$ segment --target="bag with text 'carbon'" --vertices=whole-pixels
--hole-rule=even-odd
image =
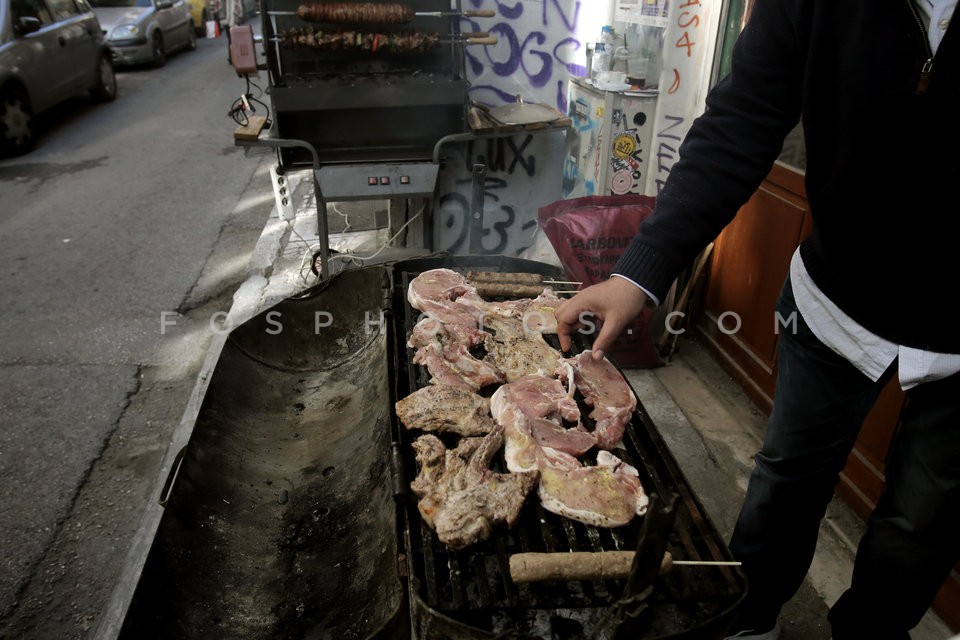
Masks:
[[[538,222],[553,246],[569,279],[581,283],[584,288],[608,279],[611,271],[638,231],[642,221],[654,212],[655,197],[628,193],[627,195],[591,196],[557,201],[538,209]],[[665,364],[654,346],[650,333],[651,308],[646,307],[636,321],[630,325],[609,350],[610,358],[622,367],[651,368]]]

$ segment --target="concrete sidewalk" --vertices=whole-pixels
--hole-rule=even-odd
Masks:
[[[728,540],[737,516],[755,454],[760,445],[766,418],[716,362],[694,335],[684,334],[670,363],[660,368],[626,370],[627,377],[719,532]],[[312,179],[309,171],[286,176],[290,205],[275,207],[251,259],[249,277],[236,293],[229,320],[234,326],[318,281],[310,269],[311,255],[317,248],[317,222]],[[817,552],[804,586],[782,613],[783,640],[824,640],[831,637],[825,614],[849,583],[855,549],[864,523],[841,501],[834,499],[823,522]],[[362,229],[379,216],[377,203],[341,203],[329,209],[328,223],[332,232],[345,227],[346,215],[354,218],[348,229]],[[369,230],[331,233],[330,247],[349,247],[358,256],[375,254],[385,240],[384,234]],[[913,640],[946,640],[955,636],[932,611],[912,633]],[[379,251],[376,261],[405,258],[426,250],[389,248]]]

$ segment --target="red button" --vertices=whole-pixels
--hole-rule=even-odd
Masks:
[[[386,176],[382,176],[379,180],[380,185],[389,185],[390,183],[390,178]]]
[[[375,186],[379,183],[377,177],[368,177],[368,186]]]
[[[410,177],[408,176],[400,176],[400,183],[406,185],[406,184],[410,184]]]

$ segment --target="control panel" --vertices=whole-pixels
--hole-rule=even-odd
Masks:
[[[343,201],[387,198],[396,196],[405,197],[431,196],[435,191],[439,165],[431,162],[414,162],[412,163],[382,163],[329,165],[316,169],[316,177],[324,199],[328,201]]]

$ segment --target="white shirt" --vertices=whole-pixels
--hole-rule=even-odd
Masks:
[[[921,383],[945,378],[960,371],[960,354],[944,354],[898,345],[874,334],[857,323],[834,304],[811,279],[804,265],[798,249],[793,256],[790,268],[790,275],[797,307],[812,332],[826,345],[849,361],[870,379],[876,381],[899,355],[898,376],[902,390],[907,390]]]
[[[928,38],[932,49],[935,52],[948,26],[958,0],[915,0],[915,4],[919,10],[922,18],[926,22]]]
[[[826,345],[849,361],[875,382],[898,356],[898,377],[902,389],[907,390],[922,383],[944,378],[960,371],[960,354],[945,354],[902,346],[883,339],[858,324],[837,307],[819,288],[809,276],[798,249],[791,260],[790,276],[798,309],[813,333]],[[956,0],[917,0],[916,5],[927,24],[931,48],[935,52],[948,26],[956,5]]]

